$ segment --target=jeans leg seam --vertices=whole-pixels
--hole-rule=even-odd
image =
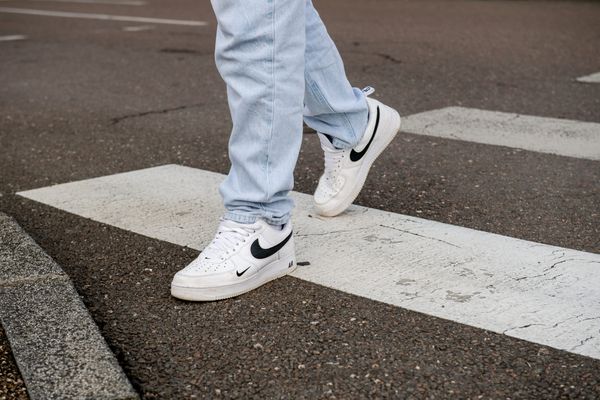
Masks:
[[[310,81],[309,86],[313,92],[323,103],[332,113],[341,114],[345,122],[346,127],[351,133],[356,142],[359,138],[357,138],[356,132],[353,128],[347,113],[338,113],[333,109],[331,105],[323,95],[319,88],[315,83],[314,80],[310,79],[307,73],[304,78]]]
[[[323,95],[322,93],[316,84],[315,81],[310,78],[309,74],[305,74],[305,79],[309,82],[309,86],[314,94],[318,97],[323,104],[333,113],[335,113],[335,111],[331,106],[330,104]]]
[[[271,187],[270,174],[271,150],[274,126],[275,110],[275,14],[275,2],[271,2],[271,38],[272,42],[271,51],[271,110],[270,129],[267,150],[266,164],[267,186],[267,191],[265,199],[265,203],[269,200]],[[262,203],[260,207],[264,210]]]

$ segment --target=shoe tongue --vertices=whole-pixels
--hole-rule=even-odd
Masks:
[[[328,136],[324,134],[318,133],[318,136],[321,143],[322,148],[324,148],[332,150],[336,150],[336,149]]]
[[[246,223],[240,223],[232,220],[226,219],[222,219],[220,223],[220,226],[224,226],[230,228],[241,228],[239,227],[246,228],[251,228],[258,224],[258,220],[254,223],[244,224]]]
[[[235,221],[227,219],[221,219],[220,224],[221,226],[232,227],[232,228],[237,226],[238,222],[237,224]]]

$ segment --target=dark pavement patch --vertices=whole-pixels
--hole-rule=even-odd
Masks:
[[[210,397],[219,394],[226,398],[309,398],[322,397],[353,398],[394,397],[461,397],[526,398],[593,397],[600,389],[600,361],[565,352],[350,295],[289,277],[278,280],[239,298],[213,303],[195,303],[178,301],[169,295],[169,284],[173,274],[196,256],[196,251],[155,240],[101,224],[25,200],[12,211],[26,219],[31,206],[37,210],[37,217],[25,223],[44,246],[64,267],[83,296],[94,318],[126,372],[144,398]],[[67,233],[63,240],[57,241],[52,238],[56,229]]]
[[[28,397],[25,385],[12,354],[8,340],[3,329],[0,325],[0,399],[9,400],[27,400]]]
[[[114,399],[135,399],[137,396],[102,337],[66,274],[17,224],[12,218],[0,213],[0,318],[31,399],[58,399],[77,398]]]

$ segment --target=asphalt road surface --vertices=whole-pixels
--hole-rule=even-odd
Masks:
[[[169,296],[168,287],[172,274],[194,258],[198,252],[99,223],[14,195],[19,191],[166,164],[178,164],[221,173],[228,171],[227,143],[230,124],[224,87],[213,62],[215,20],[208,1],[149,1],[140,5],[8,0],[0,2],[0,48],[0,210],[13,216],[67,272],[134,386],[144,398],[381,398],[600,398],[600,361],[344,293],[287,276],[238,299],[205,304],[180,302]],[[600,4],[592,2],[314,0],[342,54],[349,77],[356,86],[374,85],[377,97],[406,115],[453,106],[600,123],[600,84],[576,82],[576,78],[600,71]],[[600,253],[600,161],[403,133],[378,160],[357,202],[365,206],[592,253]],[[315,135],[307,130],[296,171],[296,191],[312,193],[322,169],[322,155]],[[6,12],[7,8],[130,16],[206,22],[206,26],[197,26],[31,15]],[[6,384],[8,374],[0,376],[0,397],[19,398],[23,390]],[[16,374],[9,354],[0,353],[2,364]],[[0,348],[7,348],[5,337],[0,335]]]

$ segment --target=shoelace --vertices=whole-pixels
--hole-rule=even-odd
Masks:
[[[252,234],[256,232],[256,228],[252,226],[244,227],[246,226],[240,226],[232,227],[222,223],[219,227],[218,231],[213,240],[203,251],[204,257],[206,259],[217,259],[222,260],[239,245],[247,240]]]
[[[345,156],[346,150],[336,150],[324,148],[324,156],[326,179],[335,181],[337,178],[337,173],[341,166],[341,161]]]

